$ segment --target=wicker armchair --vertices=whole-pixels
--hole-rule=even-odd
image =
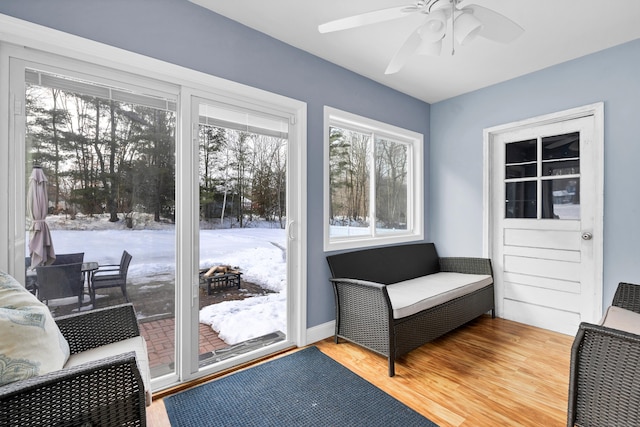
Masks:
[[[109,357],[95,360],[47,374],[0,386],[0,426],[74,426],[78,425],[111,426],[146,426],[145,389],[135,353],[131,351]],[[120,341],[140,336],[133,305],[128,304],[117,306],[56,318],[56,322],[69,344],[72,355]]]
[[[580,326],[572,347],[571,356],[568,413],[567,425],[571,427],[576,426],[586,427],[603,426],[640,426],[640,347],[640,335],[600,325],[591,324],[583,322]],[[620,283],[613,299],[613,306],[640,313],[640,286],[628,283]]]

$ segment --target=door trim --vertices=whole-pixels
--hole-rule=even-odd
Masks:
[[[594,120],[594,131],[593,138],[597,170],[594,178],[596,187],[595,204],[594,208],[595,212],[593,235],[599,237],[593,241],[595,288],[593,313],[592,318],[596,319],[601,316],[603,307],[603,258],[604,224],[603,220],[604,206],[604,102],[600,102],[583,106],[483,129],[483,256],[490,257],[492,252],[495,227],[492,182],[495,175],[492,166],[493,144],[497,135],[521,129],[540,126],[579,118],[592,116]],[[504,288],[500,282],[495,285],[496,315],[502,318],[503,312]]]

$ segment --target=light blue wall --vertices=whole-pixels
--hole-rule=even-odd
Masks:
[[[317,326],[335,318],[333,295],[328,281],[329,273],[323,250],[322,233],[323,172],[322,168],[323,106],[326,105],[425,134],[425,164],[428,165],[429,123],[430,105],[400,93],[271,38],[184,0],[1,0],[0,13],[12,16],[231,80],[306,102],[308,110],[308,252],[308,327]],[[429,200],[427,187],[424,200]]]
[[[458,254],[477,256],[482,255],[483,129],[502,124],[602,101],[605,106],[604,236],[594,236],[604,239],[604,281],[603,306],[609,305],[618,282],[623,281],[640,282],[640,197],[638,167],[640,158],[640,39],[632,42],[536,72],[510,81],[431,105],[431,157],[429,234],[442,255]]]

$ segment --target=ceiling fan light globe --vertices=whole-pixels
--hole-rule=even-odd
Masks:
[[[425,25],[429,27],[432,32],[437,33],[442,32],[443,36],[446,29],[446,20],[447,18],[445,13],[441,10],[437,10],[432,12],[427,15]]]
[[[455,18],[454,36],[458,44],[463,45],[467,44],[475,38],[482,28],[482,23],[470,13],[464,11]]]
[[[428,18],[427,21],[419,28],[418,32],[420,37],[423,41],[433,43],[437,41],[442,39],[445,35],[446,29],[446,25],[445,21],[441,21],[437,19],[429,20]]]

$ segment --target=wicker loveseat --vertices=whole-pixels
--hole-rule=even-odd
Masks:
[[[608,426],[640,426],[640,285],[621,282],[618,286],[612,302],[600,324],[581,323],[573,344],[571,354],[567,425],[585,427]]]
[[[335,337],[336,343],[342,338],[367,348],[388,358],[389,377],[395,375],[395,359],[414,349],[460,326],[489,311],[494,315],[494,293],[491,261],[485,258],[439,257],[433,243],[419,243],[354,251],[328,256],[336,302],[336,322]]]
[[[146,404],[150,404],[150,392],[148,388],[149,368],[144,340],[141,336],[133,307],[130,303],[56,318],[55,322],[69,345],[71,355],[63,369],[0,386],[0,426],[121,426],[146,426]]]

